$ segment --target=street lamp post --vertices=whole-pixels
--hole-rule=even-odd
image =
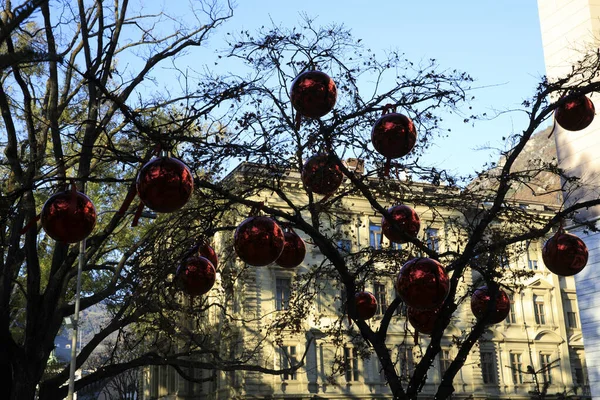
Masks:
[[[73,331],[71,343],[71,349],[70,372],[67,400],[73,400],[74,390],[74,385],[76,368],[77,346],[79,327],[80,294],[81,290],[81,278],[83,267],[85,263],[85,258],[86,240],[84,239],[80,242],[79,251],[79,255],[76,286],[75,301],[75,308],[73,318]]]
[[[67,400],[73,400],[74,396],[74,388],[76,367],[77,347],[78,343],[79,325],[80,298],[81,292],[81,277],[83,268],[85,264],[86,238],[80,241],[76,287],[75,300],[75,308],[72,323],[73,332],[71,342],[71,349],[70,372],[69,379]],[[147,218],[154,219],[158,216],[154,213],[148,212],[143,212],[140,216]],[[98,215],[108,212],[118,212],[115,210],[109,210],[99,213]],[[131,214],[131,212],[127,212],[127,214]]]

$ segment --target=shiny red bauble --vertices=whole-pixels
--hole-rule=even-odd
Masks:
[[[429,335],[433,332],[437,319],[439,313],[442,308],[437,308],[429,310],[421,310],[409,307],[407,309],[407,314],[408,320],[415,330],[421,333]]]
[[[412,208],[405,205],[397,205],[388,209],[388,212],[391,216],[397,228],[393,227],[391,223],[384,217],[382,217],[382,233],[391,241],[397,243],[403,243],[407,242],[406,236],[416,237],[420,228],[420,219],[416,212]]]
[[[292,84],[290,95],[292,104],[298,113],[306,117],[313,118],[319,118],[330,112],[333,108],[336,102],[337,94],[337,89],[333,80],[325,73],[318,71],[306,71],[297,76]]]
[[[412,150],[416,142],[417,134],[415,126],[411,119],[399,113],[390,113],[382,116],[378,119],[372,129],[371,138],[375,150],[384,156],[389,159],[393,159],[405,156]]]
[[[488,323],[495,324],[502,322],[508,315],[510,311],[510,300],[507,294],[503,290],[498,288],[497,290],[495,308],[489,311],[487,318]],[[471,309],[476,318],[479,319],[486,317],[488,310],[487,311],[488,306],[492,300],[491,293],[488,287],[484,286],[475,290],[471,298]]]
[[[216,269],[209,259],[197,256],[193,256],[185,259],[176,271],[176,280],[184,292],[193,296],[197,296],[205,294],[214,286],[216,278]]]
[[[449,278],[445,270],[438,261],[428,258],[416,258],[405,263],[400,272],[396,281],[396,289],[397,293],[407,306],[421,310],[438,308],[444,301],[449,293],[450,285]]]
[[[204,242],[200,242],[200,243],[196,245],[191,248],[188,254],[195,256],[199,256],[207,258],[211,262],[215,268],[218,268],[218,257],[215,251],[208,243]]]
[[[137,179],[137,189],[139,197],[147,207],[157,212],[168,213],[176,211],[185,205],[191,196],[194,186],[192,174],[189,168],[182,162],[177,159],[169,157],[159,157],[150,161],[143,166],[139,172]]]
[[[571,276],[577,274],[586,266],[588,259],[588,250],[583,240],[576,236],[560,230],[545,243],[542,252],[542,258],[546,267],[555,274],[562,276]]]
[[[329,195],[335,192],[339,187],[343,180],[343,174],[333,158],[325,154],[317,154],[308,159],[304,165],[301,176],[303,182],[309,191],[323,195]]]
[[[237,256],[246,263],[253,266],[265,266],[277,260],[283,251],[285,243],[284,232],[280,227],[273,219],[263,216],[248,217],[237,227],[234,236],[234,246]]]
[[[593,103],[586,95],[582,95],[566,102],[555,110],[555,121],[564,129],[572,131],[577,131],[587,128],[592,122],[595,115],[595,108]]]
[[[46,233],[53,239],[59,242],[70,243],[75,243],[81,241],[91,234],[95,225],[97,216],[95,208],[91,200],[83,193],[73,190],[69,190],[52,195],[45,203],[40,214],[42,226]]]
[[[304,260],[306,253],[306,247],[303,239],[293,231],[284,232],[285,242],[281,255],[277,258],[276,263],[278,265],[285,268],[294,268],[300,265]]]
[[[362,320],[366,320],[372,318],[376,314],[377,310],[377,302],[375,297],[372,293],[365,291],[355,293],[355,305],[358,318]]]

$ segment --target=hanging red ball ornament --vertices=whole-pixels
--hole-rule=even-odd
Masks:
[[[420,220],[415,210],[408,206],[404,205],[397,205],[388,209],[388,211],[398,228],[394,228],[390,222],[384,217],[382,217],[382,233],[391,241],[397,243],[403,243],[407,242],[406,235],[413,237],[416,237],[420,228]]]
[[[280,266],[286,268],[294,268],[300,265],[304,260],[306,253],[306,247],[303,239],[293,231],[284,232],[285,242],[281,255],[277,258],[276,263]]]
[[[415,126],[411,119],[404,115],[395,112],[382,115],[373,126],[371,136],[373,145],[376,151],[389,159],[393,159],[402,157],[408,154],[413,148],[416,142],[417,134]]]
[[[253,266],[265,266],[277,260],[283,251],[285,243],[284,232],[274,220],[268,217],[262,216],[248,217],[237,228],[234,235],[234,246],[237,256],[246,263]]]
[[[184,163],[177,159],[170,157],[157,157],[144,165],[139,172],[137,179],[137,189],[139,197],[147,207],[157,212],[168,213],[176,211],[183,207],[192,195],[194,185],[191,170]]]
[[[488,306],[492,300],[491,292],[486,285],[475,290],[471,298],[471,309],[476,318],[479,319],[486,317],[487,310]],[[498,288],[496,298],[495,309],[491,310],[487,321],[491,324],[496,324],[502,322],[508,315],[510,311],[510,300],[507,294],[502,289]]]
[[[355,305],[357,314],[359,319],[364,320],[370,319],[376,314],[377,308],[377,302],[375,297],[372,293],[365,291],[355,293]]]
[[[416,258],[405,263],[400,272],[396,281],[396,291],[400,297],[408,307],[412,307],[421,310],[438,308],[444,301],[449,293],[450,285],[449,278],[445,270],[438,261],[428,258]]]
[[[565,232],[560,228],[544,245],[542,252],[542,258],[546,267],[552,272],[557,275],[564,276],[571,276],[576,274],[583,270],[587,263],[588,259],[588,250],[583,240],[576,236]]]
[[[208,258],[197,256],[192,256],[185,259],[176,271],[176,280],[184,292],[192,296],[197,296],[205,294],[214,286],[216,278],[216,270],[214,266]]]
[[[341,184],[343,180],[343,174],[333,158],[325,154],[317,154],[308,159],[304,165],[303,168],[301,177],[304,184],[307,188],[311,192],[323,195],[329,195],[335,192]]]
[[[199,256],[207,258],[211,262],[215,268],[218,268],[218,257],[214,249],[206,242],[202,241],[191,248],[187,254],[194,256]]]
[[[68,243],[75,243],[84,239],[90,235],[95,225],[97,216],[95,208],[91,200],[84,194],[74,189],[57,193],[52,196],[45,202],[40,216],[43,229],[53,239],[59,242]]]
[[[292,84],[290,95],[292,104],[298,113],[306,117],[313,118],[319,118],[330,112],[333,108],[336,102],[337,94],[337,89],[333,80],[325,73],[318,71],[306,71],[297,76]]]
[[[562,128],[571,131],[576,131],[583,130],[591,124],[595,115],[595,108],[593,103],[586,95],[581,95],[570,100],[558,107],[555,111],[555,120]]]
[[[437,318],[441,308],[437,308],[428,310],[421,310],[409,307],[407,309],[407,316],[410,323],[414,329],[423,334],[429,335],[433,332]]]

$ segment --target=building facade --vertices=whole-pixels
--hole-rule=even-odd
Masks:
[[[538,6],[545,62],[548,78],[551,81],[566,75],[575,63],[582,59],[589,50],[598,50],[600,34],[600,1],[592,0],[538,0]],[[600,258],[600,235],[575,222],[570,230],[584,240],[590,253],[588,265],[582,272],[575,277],[581,315],[581,324],[586,350],[591,391],[595,399],[600,397],[600,301],[596,293],[600,287],[600,278],[596,272]],[[553,134],[556,141],[559,166],[572,175],[581,177],[581,188],[565,193],[565,200],[567,205],[580,199],[585,200],[599,198],[600,192],[600,120],[596,117],[590,126],[580,131],[567,131],[557,126]],[[577,217],[580,222],[596,223],[600,215],[600,209],[596,207],[579,213]],[[600,105],[597,94],[589,95],[597,110]]]
[[[328,277],[315,278],[319,285],[297,330],[275,329],[272,336],[262,336],[296,299],[295,291],[304,274],[309,274],[325,260],[306,237],[308,251],[302,265],[292,270],[273,265],[252,268],[233,256],[220,274],[226,274],[228,269],[244,273],[229,294],[232,315],[242,317],[238,327],[236,346],[257,349],[252,361],[271,368],[286,368],[304,358],[304,365],[295,372],[278,375],[247,371],[219,372],[197,372],[202,376],[215,378],[202,384],[189,384],[168,367],[152,367],[146,371],[144,397],[148,399],[380,399],[392,398],[375,353],[348,336],[342,342],[334,340],[333,330],[347,330],[349,321],[344,315],[345,294],[339,282]],[[453,398],[485,399],[489,398],[526,399],[541,388],[548,398],[590,398],[575,285],[573,277],[558,277],[545,269],[541,255],[542,241],[533,241],[508,255],[504,267],[517,272],[529,272],[522,282],[522,289],[511,294],[511,312],[504,322],[489,327],[483,339],[473,349],[455,380]],[[344,213],[322,220],[322,229],[328,231],[340,250],[350,255],[363,249],[397,251],[402,246],[390,243],[382,236],[381,216],[375,213],[366,199],[356,196],[344,198]],[[406,311],[401,305],[394,312],[385,343],[391,351],[397,373],[407,382],[428,343],[428,335],[416,335],[406,318]],[[468,301],[463,301],[446,330],[441,350],[419,398],[433,398],[442,375],[458,351],[453,341],[472,325],[474,320]],[[414,206],[421,219],[419,238],[431,248],[442,253],[454,239],[455,232],[425,207]],[[392,276],[375,263],[375,278],[364,282],[364,289],[374,294],[378,301],[377,315],[368,322],[375,330],[395,296]],[[292,173],[286,178],[285,187],[291,197],[302,196],[299,175]],[[231,232],[216,236],[215,248],[220,255],[231,251]],[[286,208],[285,203],[265,193],[255,198],[275,208]],[[481,278],[475,271],[465,275],[465,287],[471,286]],[[242,164],[229,178],[251,173],[250,167]],[[530,200],[525,206],[543,213],[548,207]],[[414,184],[421,191],[444,190],[430,186]],[[233,222],[240,223],[244,216],[238,215]]]

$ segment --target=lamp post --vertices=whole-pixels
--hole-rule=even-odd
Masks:
[[[75,375],[76,368],[77,346],[79,327],[79,314],[80,304],[81,282],[81,278],[84,262],[85,264],[85,258],[86,240],[84,239],[80,242],[79,251],[77,277],[75,299],[75,307],[72,324],[73,324],[73,331],[71,343],[71,350],[70,371],[68,391],[67,400],[73,400]]]
[[[80,298],[81,292],[81,277],[83,268],[85,264],[86,238],[80,242],[79,251],[75,298],[75,308],[72,321],[71,355],[70,364],[70,372],[69,379],[67,400],[73,400],[74,396],[74,388],[76,367],[77,347],[78,343],[79,325]],[[140,215],[147,218],[154,219],[158,216],[150,212],[145,212]],[[109,210],[99,213],[98,215],[109,212],[117,212],[117,210]],[[131,215],[131,212],[126,213]]]

